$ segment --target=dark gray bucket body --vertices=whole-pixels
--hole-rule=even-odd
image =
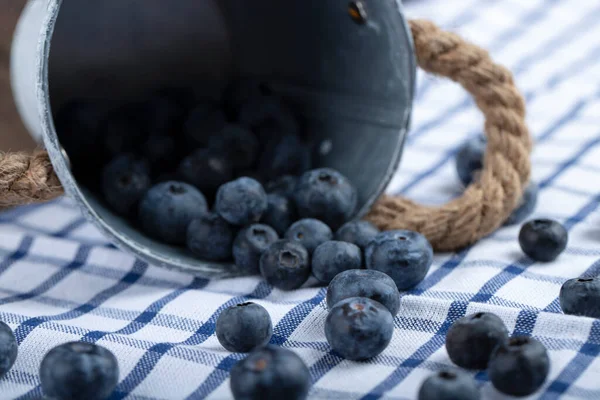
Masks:
[[[389,182],[399,164],[405,136],[409,127],[416,69],[413,44],[399,0],[363,0],[367,17],[363,24],[353,20],[348,13],[348,3],[335,0],[202,0],[79,0],[75,1],[35,0],[28,4],[17,30],[12,58],[13,85],[19,110],[31,134],[45,145],[68,196],[74,199],[88,219],[118,246],[155,265],[178,268],[207,278],[237,275],[232,265],[209,263],[195,258],[185,250],[161,244],[143,235],[109,210],[73,178],[60,146],[60,133],[55,131],[53,112],[72,98],[135,97],[152,87],[192,85],[196,92],[216,98],[231,78],[252,76],[268,79],[274,92],[284,98],[307,122],[307,129],[322,145],[315,164],[337,169],[350,178],[360,191],[358,217],[364,215]]]

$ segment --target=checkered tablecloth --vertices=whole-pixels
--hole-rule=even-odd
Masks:
[[[534,178],[542,185],[536,215],[559,219],[571,233],[568,249],[556,262],[541,265],[524,257],[517,242],[518,227],[504,228],[476,245],[456,254],[438,254],[429,275],[417,288],[403,294],[392,343],[378,358],[362,363],[344,361],[332,353],[324,338],[325,289],[311,288],[288,293],[274,289],[257,278],[210,281],[150,266],[114,248],[87,222],[67,199],[45,205],[21,208],[0,214],[0,318],[14,328],[20,347],[16,365],[0,383],[0,399],[40,397],[38,367],[45,352],[59,343],[74,340],[92,341],[112,350],[119,360],[121,377],[113,399],[230,399],[228,376],[231,367],[241,357],[224,351],[213,334],[216,317],[224,307],[249,299],[267,307],[274,321],[273,342],[295,350],[310,367],[313,385],[311,399],[414,399],[424,377],[450,363],[444,345],[445,333],[453,321],[466,314],[484,310],[499,314],[514,334],[534,335],[548,348],[552,365],[547,383],[532,399],[600,399],[600,321],[562,315],[557,299],[562,282],[581,275],[597,275],[600,271],[600,216],[597,212],[600,199],[600,4],[599,0],[413,0],[406,5],[409,17],[427,17],[489,49],[494,58],[512,69],[529,105],[528,121],[537,143],[533,156]],[[453,155],[461,141],[481,132],[483,119],[466,93],[454,84],[420,74],[412,129],[399,172],[388,189],[427,203],[438,203],[458,195],[461,189],[454,170]],[[485,399],[503,399],[491,386],[485,373],[475,373]]]

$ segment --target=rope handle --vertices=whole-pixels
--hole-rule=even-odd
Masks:
[[[520,201],[530,175],[530,155],[532,143],[525,121],[525,101],[514,84],[512,74],[505,68],[494,63],[486,51],[464,40],[455,34],[441,30],[431,22],[422,20],[411,20],[410,26],[414,40],[418,64],[424,71],[449,78],[461,84],[473,97],[485,117],[485,131],[488,140],[483,169],[478,180],[470,185],[461,197],[441,206],[436,207],[420,205],[402,197],[383,196],[374,206],[366,218],[383,230],[406,229],[417,231],[425,235],[436,251],[453,251],[467,246],[488,235],[500,227]],[[47,153],[40,150],[32,154],[8,153],[0,155],[0,206],[12,206],[51,200],[61,195],[63,190],[53,168]]]

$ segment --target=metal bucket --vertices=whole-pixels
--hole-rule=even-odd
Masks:
[[[17,105],[25,123],[34,138],[44,144],[68,196],[72,198],[89,220],[118,246],[155,265],[181,269],[204,277],[223,277],[237,274],[230,265],[207,262],[195,258],[186,250],[157,242],[140,233],[126,221],[109,210],[73,177],[60,145],[60,133],[55,130],[52,114],[72,98],[125,98],[155,87],[188,85],[208,95],[219,93],[232,78],[242,76],[269,76],[272,91],[284,98],[307,122],[307,128],[322,145],[314,163],[340,170],[359,188],[359,217],[365,214],[385,188],[398,166],[410,120],[416,67],[412,38],[399,0],[364,0],[355,3],[333,0],[114,0],[30,0],[17,27],[12,54],[12,80]]]

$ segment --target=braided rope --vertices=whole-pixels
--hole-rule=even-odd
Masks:
[[[420,232],[426,236],[437,251],[455,250],[473,243],[496,230],[516,207],[529,180],[530,168],[529,156],[532,144],[525,121],[525,101],[514,85],[511,73],[505,68],[493,63],[486,51],[465,41],[455,34],[443,31],[429,21],[412,20],[410,24],[414,40],[419,66],[428,72],[449,78],[461,84],[473,97],[486,118],[485,129],[488,140],[483,169],[478,180],[469,186],[461,197],[439,207],[423,206],[401,197],[383,196],[375,205],[366,218],[383,230],[408,229]],[[11,206],[50,200],[62,194],[62,188],[46,152],[38,151],[31,155],[20,153],[9,153],[0,155],[0,206]]]
[[[54,171],[48,154],[44,151],[38,150],[31,154],[21,153],[8,153],[0,154],[0,207],[6,207],[46,201],[52,200],[62,194],[63,192],[60,182]]]
[[[511,73],[505,68],[492,62],[487,52],[452,33],[442,31],[430,21],[412,20],[410,24],[415,44],[419,66],[427,72],[447,77],[461,84],[473,97],[486,118],[485,130],[488,141],[484,162],[484,167],[477,181],[471,184],[460,198],[438,207],[423,206],[401,197],[383,196],[372,209],[366,218],[383,230],[406,229],[417,231],[425,235],[436,251],[452,251],[470,245],[500,227],[520,201],[530,176],[530,154],[532,143],[525,121],[525,101],[514,85]]]

